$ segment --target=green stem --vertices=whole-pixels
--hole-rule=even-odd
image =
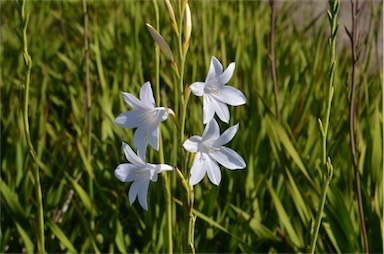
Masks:
[[[31,141],[28,116],[29,108],[29,97],[30,79],[30,75],[32,67],[32,59],[28,52],[27,35],[27,29],[29,18],[29,14],[25,15],[25,1],[22,1],[21,8],[21,17],[23,24],[23,54],[24,58],[27,68],[25,75],[25,85],[24,102],[23,121],[26,140],[29,152],[32,157],[34,162],[33,169],[34,169],[33,173],[35,180],[35,190],[37,206],[37,248],[39,253],[45,253],[45,247],[44,224],[44,217],[42,195],[39,167],[39,163],[37,155],[33,145]]]
[[[330,46],[330,57],[329,80],[329,85],[328,90],[329,92],[326,104],[326,108],[325,125],[319,118],[319,126],[321,134],[322,142],[322,153],[321,157],[322,167],[326,176],[324,185],[322,189],[321,201],[318,208],[316,216],[314,232],[311,236],[310,244],[308,248],[308,253],[314,253],[316,246],[318,235],[320,229],[322,217],[324,210],[325,205],[330,182],[332,178],[333,174],[333,168],[330,157],[327,158],[327,138],[329,126],[331,109],[332,101],[334,93],[334,72],[336,63],[335,59],[336,49],[336,36],[338,27],[337,22],[337,15],[339,10],[340,4],[340,0],[329,0],[330,10],[328,11],[330,26],[331,24],[331,35],[329,40]]]
[[[171,191],[171,184],[167,174],[162,174],[163,177],[164,191],[166,203],[166,233],[167,237],[168,253],[173,253],[173,238],[172,215]],[[160,87],[160,49],[158,44],[156,44],[155,49],[155,55],[156,69],[155,73],[156,77],[155,79],[156,85],[155,83],[156,89],[156,100],[158,108],[161,104]],[[164,165],[164,154],[162,138],[161,132],[160,130],[159,137],[159,151],[160,163]],[[159,21],[159,14],[158,1],[153,0],[154,10],[155,8],[156,26],[156,30],[160,32]]]
[[[184,91],[184,76],[186,55],[189,49],[184,50],[182,37],[183,33],[183,16],[186,6],[186,1],[179,1],[179,23],[178,46],[180,58],[180,64],[179,89],[179,96],[181,104],[180,112],[181,112],[179,120],[180,133],[180,144],[184,143],[185,135],[185,127],[186,109],[189,96]],[[187,218],[188,218],[186,227],[187,229],[185,240],[185,247],[184,251],[188,251],[195,254],[194,239],[194,232],[196,217],[193,213],[194,198],[194,194],[193,187],[188,184],[185,186],[186,194],[185,201]],[[187,163],[186,156],[181,155],[182,161],[181,165],[184,167],[183,175],[188,177],[189,173],[187,170]]]
[[[325,184],[323,187],[321,198],[321,201],[319,205],[317,214],[316,216],[315,225],[314,229],[315,229],[314,233],[312,236],[310,245],[309,249],[309,253],[314,253],[318,236],[319,231],[321,223],[321,219],[324,209],[328,191],[329,185],[333,175],[333,169],[329,158],[329,164],[327,164],[329,173],[328,173]]]

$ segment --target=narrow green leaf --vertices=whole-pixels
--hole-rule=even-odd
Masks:
[[[253,248],[249,245],[242,239],[236,235],[233,234],[227,229],[218,223],[214,220],[210,218],[204,214],[200,212],[195,209],[193,209],[193,213],[198,217],[206,222],[212,226],[216,227],[218,229],[234,238],[243,244],[251,249]],[[181,201],[174,198],[172,199],[178,204],[182,206],[183,205]]]
[[[373,143],[372,144],[372,148],[371,163],[373,171],[372,170],[372,175],[373,179],[379,179],[382,174],[383,162],[383,153],[382,149],[383,147],[383,140],[381,128],[382,126],[382,119],[380,116],[379,107],[376,107],[376,109],[374,113],[372,118],[371,118],[373,122],[373,127],[371,133],[372,137],[371,138]]]
[[[59,52],[57,52],[57,55],[60,60],[62,60],[70,71],[72,73],[77,74],[77,70],[76,66],[71,59],[70,59],[65,55]]]
[[[24,210],[19,202],[19,199],[17,193],[13,192],[4,181],[0,178],[0,184],[1,188],[0,189],[2,196],[3,196],[6,203],[9,207],[13,215],[15,215],[24,217],[25,212],[24,211]]]
[[[34,244],[33,242],[25,231],[16,220],[15,223],[15,224],[18,231],[24,243],[28,253],[34,253]]]
[[[49,218],[46,222],[46,223],[53,233],[68,250],[69,251],[73,253],[77,253],[77,251],[65,234],[57,224],[50,219]]]
[[[330,224],[326,222],[324,222],[323,221],[322,226],[325,230],[329,238],[332,243],[334,248],[335,248],[337,253],[342,253],[339,247],[336,239],[334,235],[334,233],[331,227],[330,228]]]
[[[292,199],[295,204],[296,208],[298,211],[301,219],[303,223],[304,224],[309,221],[311,217],[310,215],[310,211],[306,204],[302,195],[294,179],[288,169],[286,171],[289,181],[291,189],[291,195]]]
[[[125,246],[124,239],[123,228],[119,220],[116,220],[116,233],[115,242],[118,249],[120,253],[126,253],[127,251]]]
[[[83,187],[73,180],[72,176],[71,178],[66,172],[65,174],[67,178],[72,184],[75,190],[82,202],[82,203],[84,206],[90,213],[95,214],[95,210],[93,209],[94,205],[90,197],[87,193],[83,188]]]
[[[299,155],[299,154],[290,140],[286,132],[280,125],[277,124],[273,127],[275,127],[280,141],[283,145],[290,156],[295,163],[303,174],[312,185],[312,186],[316,186],[315,185],[312,179],[309,175],[307,170]]]
[[[277,194],[272,187],[270,182],[268,180],[267,183],[267,187],[270,193],[277,212],[279,216],[279,219],[283,225],[287,232],[289,238],[292,242],[292,243],[298,247],[303,247],[304,243],[303,242],[299,240],[299,238],[296,233],[293,226],[290,221],[290,219],[285,210],[277,195]]]
[[[94,175],[91,164],[86,155],[82,145],[78,139],[76,143],[79,153],[84,165],[87,172],[91,178],[92,179],[94,179]]]
[[[257,236],[261,238],[261,240],[270,240],[278,242],[280,241],[280,238],[278,237],[270,230],[254,217],[250,220],[251,216],[252,215],[250,215],[239,208],[231,204],[230,203],[230,207],[238,214],[242,217],[243,217],[245,221],[249,221],[249,225],[252,230]]]

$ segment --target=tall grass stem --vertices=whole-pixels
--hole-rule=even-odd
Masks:
[[[188,45],[183,43],[183,36],[189,36],[184,33],[185,29],[183,31],[184,25],[186,21],[182,19],[185,17],[184,12],[186,11],[187,1],[178,1],[179,19],[179,33],[177,34],[178,40],[178,48],[180,63],[179,72],[180,70],[179,81],[179,85],[180,111],[179,126],[180,134],[179,132],[180,144],[184,143],[183,142],[185,137],[185,128],[186,108],[187,104],[186,95],[187,94],[184,90],[184,76],[186,56],[188,51],[189,43],[189,38],[188,41]],[[194,240],[194,236],[195,216],[193,215],[194,195],[193,187],[189,185],[184,185],[186,193],[185,203],[186,207],[186,212],[188,220],[186,226],[186,233],[184,251],[185,253],[188,249],[190,253],[195,253]],[[188,176],[186,156],[181,155],[181,164],[184,170],[182,170],[184,177]]]
[[[333,168],[330,156],[327,159],[327,140],[330,118],[331,109],[332,101],[334,93],[334,75],[336,63],[335,57],[336,53],[336,37],[338,29],[337,18],[338,13],[340,8],[340,0],[329,0],[330,9],[328,11],[328,15],[331,31],[329,40],[330,54],[329,81],[328,94],[328,98],[326,102],[326,114],[324,122],[319,118],[319,126],[321,134],[322,146],[322,153],[321,160],[323,171],[324,169],[325,180],[324,184],[322,188],[321,201],[318,208],[315,221],[314,231],[311,236],[310,245],[308,251],[313,254],[315,251],[317,240],[326,201],[328,189],[331,180],[333,175]]]
[[[362,233],[364,248],[364,253],[369,253],[369,248],[364,216],[364,211],[362,201],[359,167],[358,164],[358,158],[356,152],[355,136],[354,132],[355,116],[355,98],[356,82],[356,78],[358,55],[358,21],[359,13],[361,12],[363,5],[359,7],[359,2],[353,3],[355,2],[351,0],[352,18],[352,31],[350,32],[346,29],[348,36],[349,36],[352,48],[352,77],[351,92],[349,106],[349,128],[351,151],[353,159],[353,163],[355,178],[356,190],[358,205],[360,225]]]
[[[92,139],[92,120],[91,107],[92,103],[91,98],[90,73],[89,66],[89,54],[88,21],[87,0],[83,0],[82,3],[83,7],[84,37],[84,83],[86,91],[86,97],[85,99],[86,103],[85,108],[85,112],[86,116],[85,117],[86,121],[85,125],[87,130],[87,160],[91,163]],[[93,177],[89,177],[89,186],[88,186],[91,199],[93,200],[94,194]],[[92,231],[95,228],[94,213],[91,213],[91,218],[90,227]]]
[[[28,148],[29,152],[33,159],[33,174],[35,182],[36,205],[37,207],[37,248],[39,253],[45,253],[45,246],[44,223],[44,213],[42,195],[41,185],[40,178],[39,161],[36,152],[32,143],[30,135],[29,122],[29,99],[30,77],[32,66],[32,59],[28,52],[27,30],[29,18],[29,13],[25,13],[25,1],[22,1],[21,6],[21,11],[22,31],[23,55],[26,65],[27,69],[25,74],[24,101],[23,122],[25,135]]]
[[[275,0],[271,0],[270,2],[271,10],[271,21],[270,42],[270,51],[269,55],[271,62],[271,68],[273,84],[275,103],[275,114],[277,122],[280,122],[279,100],[278,93],[277,75],[275,57],[275,51],[274,47],[275,41],[276,16],[277,8]]]
[[[162,174],[163,179],[165,199],[166,221],[166,237],[167,249],[168,253],[173,253],[173,237],[172,218],[172,214],[171,191],[171,183],[167,173]],[[155,74],[156,100],[158,108],[161,104],[160,87],[160,49],[159,45],[155,42],[155,63],[156,65]],[[159,135],[159,153],[160,163],[164,165],[164,154],[162,136],[160,130]],[[153,4],[155,11],[156,26],[156,30],[160,32],[159,17],[159,9],[157,0],[153,0]]]

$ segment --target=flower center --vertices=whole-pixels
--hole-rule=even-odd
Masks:
[[[156,120],[157,118],[156,110],[152,109],[151,110],[147,110],[140,115],[140,120],[144,123],[150,123]]]
[[[215,152],[220,150],[220,148],[215,147],[214,148],[211,144],[202,142],[198,146],[198,150],[203,153],[208,153]]]
[[[213,95],[220,95],[220,91],[219,87],[216,87],[218,86],[208,84],[208,86],[207,84],[204,88],[204,93],[210,94]]]

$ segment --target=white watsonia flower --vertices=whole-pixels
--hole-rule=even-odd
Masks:
[[[210,181],[215,185],[219,185],[221,178],[221,172],[218,163],[227,168],[232,170],[237,169],[242,169],[246,167],[246,164],[244,160],[238,153],[231,149],[223,146],[225,144],[231,141],[238,130],[239,124],[237,124],[229,128],[220,135],[220,130],[218,124],[214,118],[206,125],[202,137],[198,136],[193,136],[184,142],[183,147],[189,152],[197,153],[195,157],[193,165],[191,169],[191,176],[189,182],[192,186],[200,182],[204,178],[206,171]]]
[[[146,82],[142,87],[140,91],[140,100],[131,94],[124,92],[122,93],[124,101],[133,108],[133,110],[124,112],[117,117],[114,122],[118,125],[124,128],[137,128],[134,134],[134,144],[138,151],[139,156],[144,160],[147,147],[149,143],[154,149],[159,150],[159,128],[158,123],[167,119],[168,115],[171,110],[163,107],[155,107],[155,102],[150,82]]]
[[[173,169],[170,165],[164,164],[154,164],[146,163],[143,159],[136,155],[129,145],[123,142],[122,141],[122,145],[126,158],[130,163],[122,163],[115,169],[114,173],[117,179],[123,182],[133,182],[130,187],[129,192],[129,199],[131,206],[138,196],[139,204],[146,210],[148,210],[147,201],[147,195],[150,181],[156,182],[158,178],[158,174],[164,171],[169,171]]]
[[[219,60],[213,56],[211,60],[209,71],[207,76],[204,82],[195,82],[190,85],[191,91],[197,96],[203,96],[203,116],[204,124],[208,123],[214,116],[215,112],[223,122],[228,123],[230,116],[229,110],[227,105],[238,106],[246,103],[246,99],[243,93],[239,90],[233,87],[226,85],[232,77],[235,67],[235,62],[231,63],[223,73],[223,67]]]

